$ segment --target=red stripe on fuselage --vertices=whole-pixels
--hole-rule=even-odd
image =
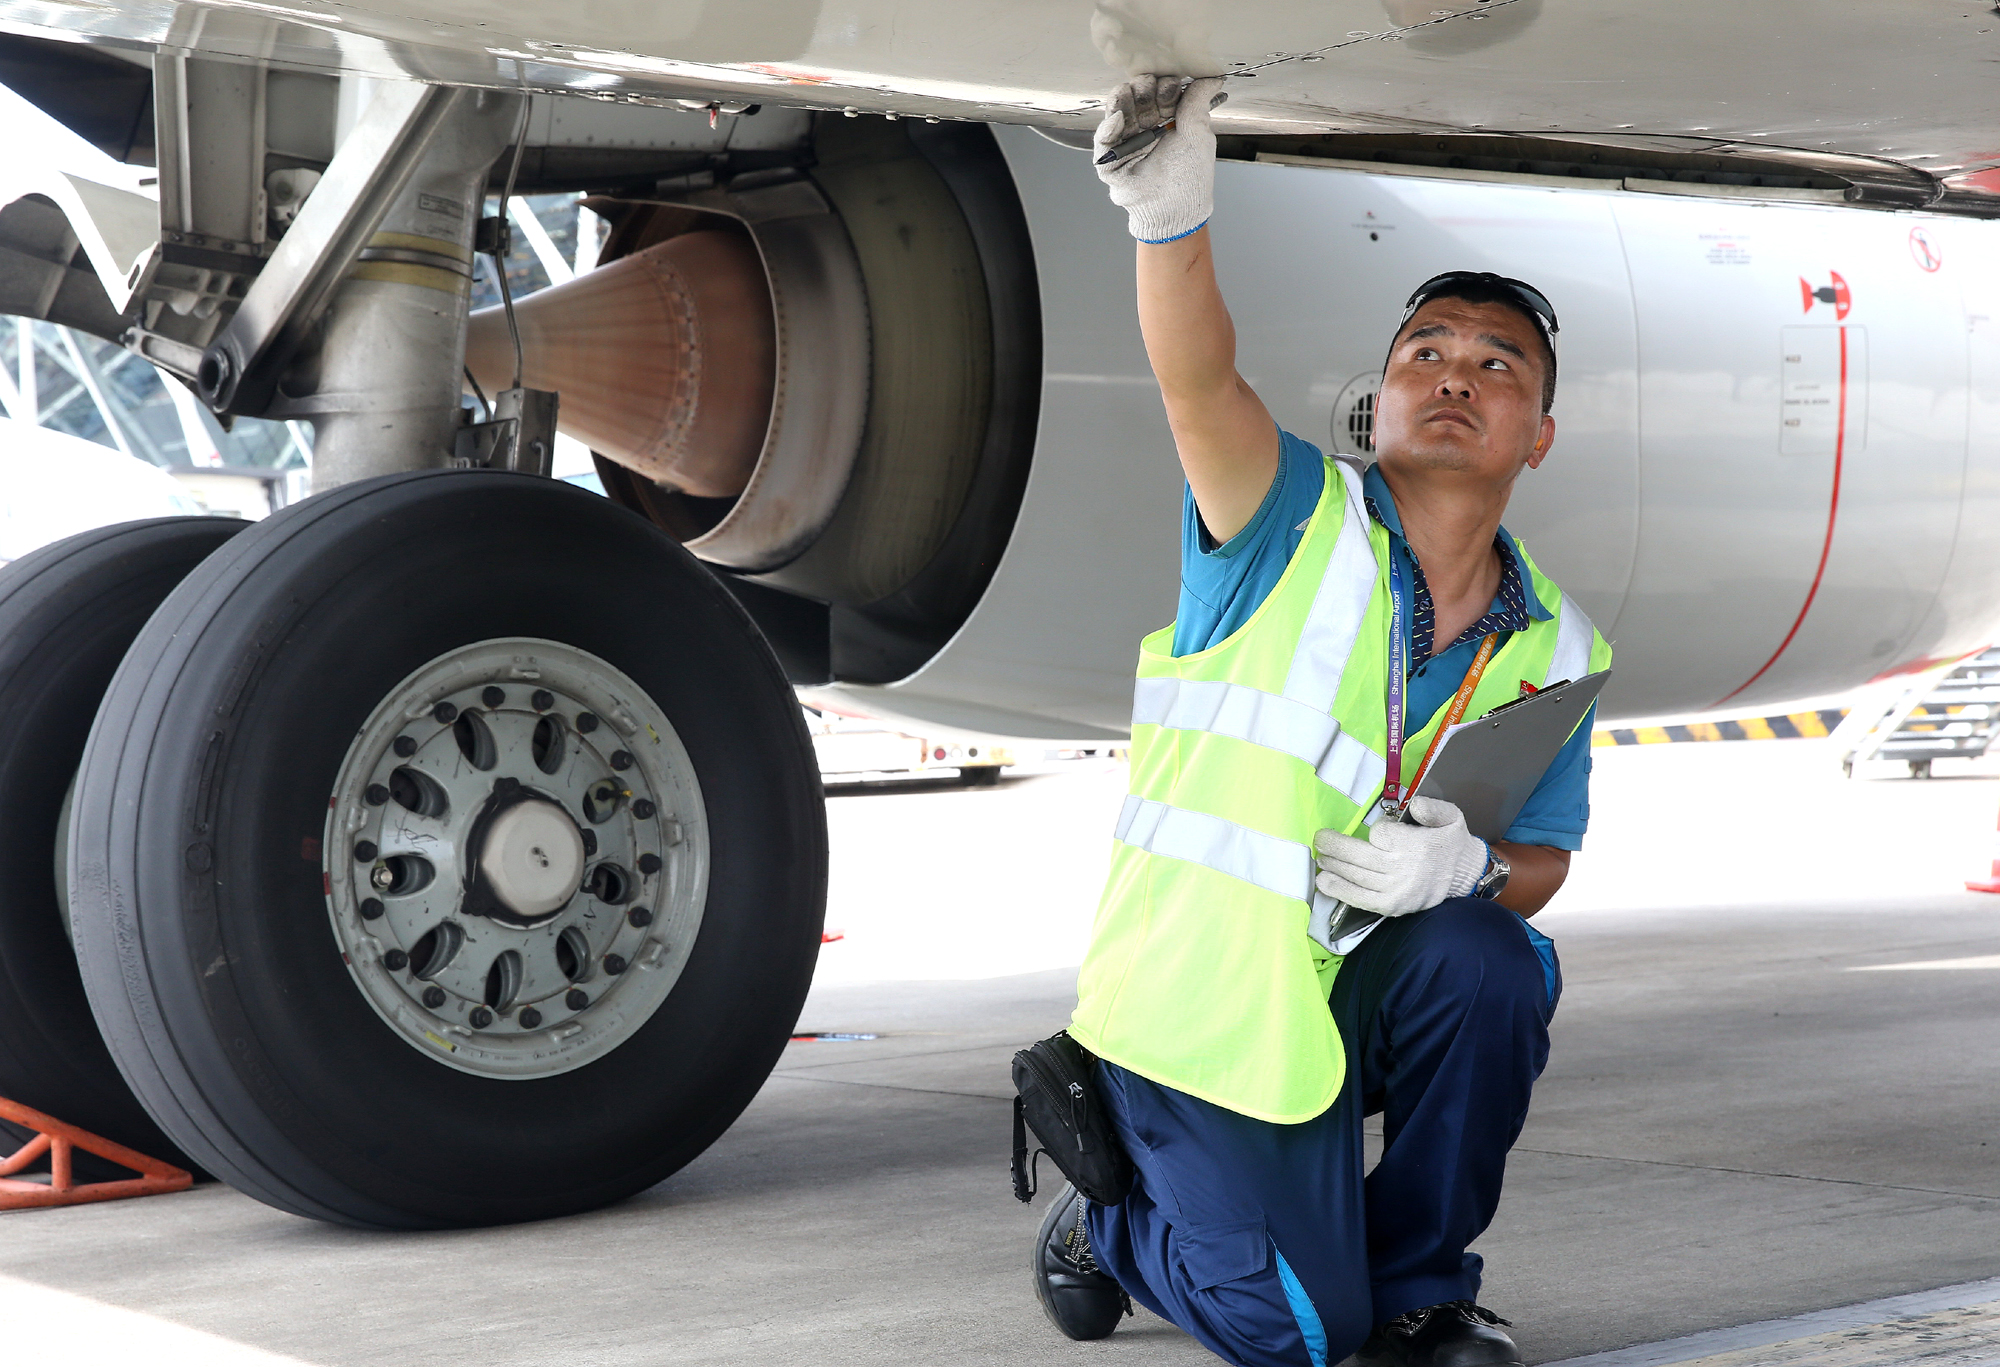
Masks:
[[[1790,629],[1771,656],[1750,678],[1712,705],[1720,706],[1747,689],[1766,673],[1790,645],[1803,623],[1821,584],[1830,553],[1838,510],[1843,461],[1849,373],[1847,327],[1839,330],[1839,355],[1840,361],[1836,435],[1831,496],[1823,545],[1814,577],[1797,616]]]

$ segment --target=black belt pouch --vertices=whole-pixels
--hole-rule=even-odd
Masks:
[[[1033,1199],[1036,1187],[1026,1136],[1030,1130],[1039,1142],[1038,1153],[1047,1153],[1070,1182],[1089,1200],[1103,1204],[1119,1204],[1130,1193],[1134,1167],[1117,1136],[1099,1096],[1092,1073],[1094,1057],[1064,1031],[1014,1054],[1011,1073],[1018,1093],[1014,1102],[1012,1168],[1014,1195],[1024,1203]]]

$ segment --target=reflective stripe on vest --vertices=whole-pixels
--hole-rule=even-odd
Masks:
[[[1306,901],[1313,897],[1315,866],[1312,852],[1306,845],[1265,834],[1215,816],[1129,795],[1122,808],[1115,833],[1117,840],[1149,853],[1195,863],[1295,900]]]
[[[1567,593],[1563,592],[1560,597],[1558,633],[1553,655],[1543,683],[1544,688],[1558,682],[1580,679],[1590,672],[1589,665],[1594,641],[1595,629],[1590,619]]]
[[[1151,724],[1173,729],[1209,732],[1240,739],[1298,758],[1313,768],[1319,779],[1361,807],[1374,802],[1386,775],[1386,759],[1342,729],[1340,722],[1324,708],[1242,685],[1219,681],[1158,677],[1136,681],[1133,725]]]
[[[1364,518],[1361,476],[1347,462],[1335,462],[1346,486],[1342,529],[1302,631],[1286,677],[1284,696],[1321,712],[1331,712],[1376,586],[1377,566]]]

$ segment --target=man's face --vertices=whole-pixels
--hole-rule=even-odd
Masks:
[[[1531,322],[1510,307],[1445,298],[1426,303],[1405,325],[1390,356],[1374,413],[1374,436],[1378,456],[1388,471],[1455,471],[1508,484],[1523,467],[1539,467],[1553,441],[1554,422],[1541,411],[1544,370],[1540,341]]]

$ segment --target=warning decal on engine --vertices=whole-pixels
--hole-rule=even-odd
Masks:
[[[1856,450],[1862,445],[1866,428],[1867,363],[1865,328],[1858,326],[1798,326],[1781,328],[1781,408],[1780,453],[1787,455],[1832,455],[1838,450]]]

